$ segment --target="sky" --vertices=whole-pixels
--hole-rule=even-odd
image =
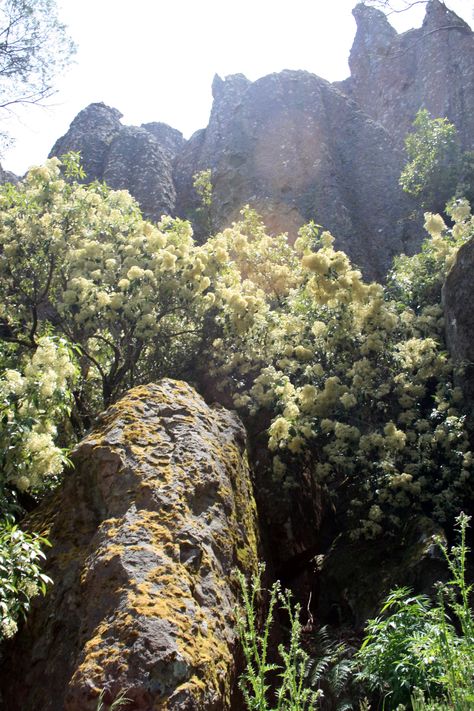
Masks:
[[[122,111],[124,124],[135,125],[152,121],[162,121],[180,130],[187,139],[194,131],[207,125],[212,102],[211,86],[214,75],[244,74],[251,80],[285,69],[304,69],[331,81],[341,80],[349,76],[348,55],[357,29],[351,11],[357,0],[221,0],[64,0],[58,0],[59,16],[78,48],[73,63],[56,84],[57,91],[45,107],[28,107],[3,120],[3,125],[16,140],[1,160],[3,167],[20,175],[31,165],[43,162],[56,139],[65,133],[76,114],[92,102],[102,101]],[[389,19],[399,32],[421,25],[425,9],[419,4],[408,12],[391,15]],[[473,26],[474,0],[446,0],[446,4]]]

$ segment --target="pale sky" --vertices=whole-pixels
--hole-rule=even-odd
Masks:
[[[29,166],[43,161],[57,138],[65,133],[76,114],[92,102],[102,101],[124,113],[123,123],[133,125],[160,120],[180,130],[188,138],[194,131],[207,125],[212,100],[211,85],[215,72],[222,77],[239,72],[254,80],[267,74],[285,69],[305,69],[330,81],[341,80],[349,76],[348,59],[356,28],[351,11],[358,0],[189,0],[58,0],[61,20],[69,27],[69,33],[78,46],[75,62],[57,82],[57,93],[48,103],[48,108],[29,107],[9,119],[7,128],[16,140],[14,147],[7,152],[2,162],[4,168],[22,175]],[[419,6],[406,13],[391,16],[390,20],[399,32],[420,25],[424,14],[424,7]],[[446,4],[473,26],[474,0],[446,0]]]

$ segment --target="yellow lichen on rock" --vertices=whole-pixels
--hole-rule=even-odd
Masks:
[[[60,707],[68,711],[95,711],[99,689],[106,689],[111,699],[123,688],[137,710],[229,709],[235,672],[233,655],[236,644],[235,613],[239,595],[232,573],[237,565],[248,575],[256,569],[258,548],[256,513],[245,447],[245,432],[236,415],[220,407],[209,407],[187,383],[166,381],[132,390],[102,416],[96,428],[72,453],[76,469],[55,499],[53,512],[46,503],[36,516],[49,526],[53,544],[46,572],[56,581],[45,602],[31,616],[31,637],[23,637],[26,645],[7,661],[15,666],[16,677],[26,680],[21,689],[11,691],[20,695],[23,711],[50,711]],[[37,688],[33,675],[41,675],[41,685],[49,687],[49,697],[29,699],[25,688]],[[44,655],[32,665],[31,652],[40,637]]]

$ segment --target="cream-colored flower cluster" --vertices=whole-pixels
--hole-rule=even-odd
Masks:
[[[267,309],[260,307],[261,321],[237,340],[231,329],[216,350],[226,377],[232,376],[235,406],[254,415],[260,408],[274,413],[268,432],[270,450],[274,452],[275,482],[291,478],[302,464],[311,467],[315,478],[331,487],[346,486],[353,536],[374,536],[397,524],[405,508],[430,510],[441,520],[456,509],[471,484],[471,456],[462,410],[462,393],[453,385],[453,370],[441,338],[443,321],[440,303],[420,303],[418,310],[390,297],[381,285],[364,283],[360,272],[353,268],[346,255],[334,249],[332,237],[325,231],[315,246],[306,229],[294,248],[301,261],[292,267],[292,281],[279,301],[267,297]],[[427,215],[427,226],[431,231],[430,250],[435,250],[438,269],[446,270],[457,249],[441,218]],[[463,220],[463,240],[474,231],[469,210],[463,202],[457,206],[456,218]],[[267,254],[265,272],[278,257]],[[252,249],[258,249],[260,234],[252,237]],[[244,253],[250,248],[239,242]]]
[[[189,223],[165,216],[157,226],[143,220],[133,199],[124,191],[113,192],[100,185],[85,186],[62,179],[60,163],[55,159],[32,171],[18,188],[0,191],[0,290],[4,308],[0,315],[14,331],[37,338],[38,324],[45,322],[77,346],[81,371],[81,397],[93,412],[132,384],[167,375],[201,377],[229,395],[244,414],[255,416],[264,411],[269,421],[268,446],[274,457],[275,482],[288,486],[302,466],[319,481],[344,493],[353,535],[376,535],[397,524],[407,506],[430,511],[441,519],[458,507],[471,485],[472,458],[464,423],[462,395],[454,382],[452,365],[445,353],[440,287],[459,246],[474,234],[474,224],[467,201],[454,201],[449,210],[455,226],[448,229],[440,216],[425,215],[430,239],[419,256],[399,258],[387,288],[366,282],[344,253],[334,247],[333,237],[313,224],[305,226],[292,247],[285,235],[270,238],[257,214],[247,207],[242,211],[241,220],[201,245],[195,245]],[[22,403],[25,378],[36,378],[38,397],[46,400],[62,390],[69,376],[63,364],[64,380],[56,367],[48,365],[47,347],[37,342],[43,365],[6,369],[2,382],[11,397]],[[24,439],[25,459],[35,460],[37,471],[56,470],[55,461],[41,459],[55,433],[45,425],[32,429]]]
[[[71,404],[71,387],[77,377],[77,370],[65,343],[47,336],[39,337],[36,349],[31,356],[23,356],[21,364],[21,370],[6,368],[0,376],[0,406],[3,423],[0,427],[0,437],[5,455],[3,459],[2,478],[22,490],[39,487],[46,478],[59,475],[64,465],[64,455],[56,443],[56,425],[63,419]]]

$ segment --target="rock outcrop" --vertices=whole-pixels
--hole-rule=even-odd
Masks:
[[[406,134],[412,129],[412,124],[418,110],[425,107],[434,117],[447,117],[458,129],[465,150],[474,148],[474,34],[467,24],[439,0],[430,0],[427,5],[425,18],[422,27],[399,34],[393,29],[383,12],[361,3],[353,11],[357,24],[357,31],[349,60],[351,75],[349,79],[339,84],[340,88],[357,101],[362,110],[384,126],[402,148]]]
[[[322,557],[321,568],[318,578],[318,618],[337,627],[345,625],[362,631],[368,619],[377,615],[384,601],[391,590],[401,586],[409,587],[419,594],[434,594],[436,581],[447,579],[447,566],[439,545],[440,541],[446,544],[445,532],[429,518],[422,516],[413,516],[399,532],[396,538],[383,537],[374,540],[350,541],[344,536],[340,536],[334,541],[326,555]]]
[[[370,278],[383,277],[393,255],[414,248],[415,236],[408,217],[413,207],[397,183],[402,167],[402,155],[395,148],[387,132],[358,109],[357,105],[323,79],[304,71],[283,71],[251,83],[241,75],[215,79],[213,85],[214,102],[208,127],[191,138],[177,159],[174,173],[178,211],[183,217],[192,217],[197,204],[192,185],[193,173],[211,167],[213,179],[213,220],[218,228],[237,218],[241,206],[247,203],[259,210],[272,233],[286,231],[294,237],[302,223],[313,220],[335,233],[337,247],[343,248]]]
[[[238,217],[239,209],[248,202],[261,213],[271,233],[287,231],[293,239],[302,223],[312,220],[334,233],[337,246],[345,250],[368,278],[383,278],[394,254],[415,252],[420,245],[421,221],[414,214],[414,206],[397,183],[404,163],[403,142],[420,107],[425,107],[435,116],[446,116],[457,125],[465,149],[474,147],[474,36],[468,25],[438,0],[429,0],[423,27],[398,35],[382,12],[360,3],[354,10],[358,28],[350,58],[351,78],[333,85],[305,71],[285,71],[251,82],[240,74],[213,80],[213,105],[208,127],[196,132],[187,143],[179,132],[161,123],[144,123],[140,128],[122,126],[118,110],[94,103],[76,116],[67,134],[54,145],[51,155],[80,150],[88,179],[106,180],[111,187],[128,189],[139,202],[146,217],[157,220],[164,212],[193,220],[198,239],[206,238],[210,216],[200,222],[198,197],[193,187],[194,173],[211,168],[214,196],[211,219],[215,230],[227,226]]]
[[[82,110],[73,121],[67,133],[57,141],[50,152],[50,156],[60,156],[70,151],[80,151],[87,182],[95,180],[104,181],[113,189],[126,189],[137,199],[146,218],[158,221],[163,214],[174,213],[176,197],[172,175],[172,163],[184,140],[181,133],[164,124],[154,123],[146,124],[139,128],[123,126],[120,121],[122,114],[116,109],[109,107],[102,103],[95,103]]]
[[[190,386],[173,380],[135,388],[103,415],[97,429],[78,446],[72,456],[75,468],[58,494],[34,513],[34,526],[46,531],[53,544],[45,569],[55,583],[35,607],[24,630],[8,648],[0,669],[4,708],[10,711],[95,711],[100,690],[105,688],[105,701],[109,704],[122,689],[132,701],[130,708],[145,711],[223,710],[231,708],[236,635],[234,614],[238,598],[232,574],[236,565],[248,573],[254,570],[257,558],[257,537],[255,509],[245,450],[245,432],[236,415],[220,407],[209,408]]]
[[[443,297],[446,327],[446,340],[451,355],[458,370],[458,379],[463,389],[466,402],[471,404],[471,416],[474,415],[474,297],[473,283],[474,263],[474,240],[471,240],[459,249],[455,261],[448,274],[443,290]]]

